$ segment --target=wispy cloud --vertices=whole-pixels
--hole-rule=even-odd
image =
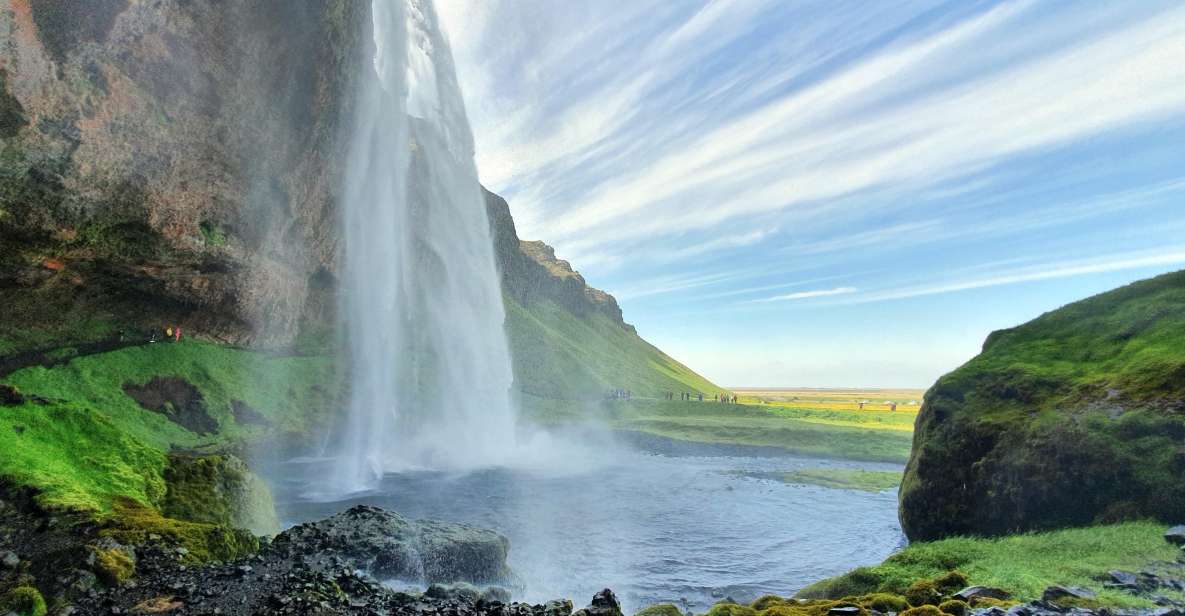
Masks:
[[[1062,262],[1044,266],[1023,268],[977,278],[875,292],[853,299],[848,303],[869,303],[951,293],[1021,283],[1128,270],[1185,264],[1185,247],[1179,246],[1151,252],[1147,251],[1123,253],[1096,259]]]
[[[791,301],[815,298],[850,294],[858,292],[858,289],[854,287],[837,287],[837,288],[818,290],[805,291],[773,296],[751,301],[755,302],[768,302]]]

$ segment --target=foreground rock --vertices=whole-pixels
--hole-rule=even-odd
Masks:
[[[482,584],[510,582],[511,574],[506,562],[510,544],[505,537],[495,532],[466,525],[428,520],[409,520],[396,513],[369,506],[357,506],[324,520],[300,525],[281,533],[274,541],[273,550],[286,555],[315,554],[370,573],[379,578],[422,580],[432,583],[461,581]]]
[[[1185,462],[1185,350],[1178,342],[1185,333],[1185,272],[1178,272],[1135,283],[1055,310],[1021,326],[991,333],[978,357],[943,377],[929,390],[916,422],[913,451],[899,492],[902,529],[915,542],[956,535],[995,535],[1149,518],[1175,524],[1185,520],[1185,482],[1179,481]],[[1169,540],[1185,543],[1184,528],[1169,535]]]

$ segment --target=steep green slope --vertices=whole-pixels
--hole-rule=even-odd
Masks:
[[[507,330],[511,345],[517,386],[525,394],[538,397],[571,400],[597,398],[614,389],[628,389],[637,397],[662,397],[664,392],[701,392],[710,396],[722,390],[604,315],[596,312],[580,318],[551,301],[540,301],[524,306],[507,297]]]
[[[25,401],[0,407],[0,450],[0,479],[40,488],[42,505],[109,513],[117,497],[129,497],[145,505],[158,505],[165,496],[166,456],[174,450],[232,450],[247,441],[282,434],[296,441],[307,441],[322,430],[338,405],[334,363],[325,357],[274,357],[204,342],[155,343],[82,357],[49,369],[37,366],[15,371],[0,382],[16,388]],[[146,391],[160,400],[159,410],[146,409],[127,390]]]
[[[909,538],[925,540],[960,534],[998,534],[1152,516],[1169,521],[1185,519],[1185,397],[1185,271],[1136,283],[1053,311],[1019,327],[991,334],[979,356],[939,380],[928,393],[916,425],[914,448],[901,491],[901,520]]]

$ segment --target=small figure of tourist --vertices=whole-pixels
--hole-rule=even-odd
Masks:
[[[174,338],[175,342],[180,342],[182,338],[182,331],[181,326],[177,325],[175,329],[174,334]]]

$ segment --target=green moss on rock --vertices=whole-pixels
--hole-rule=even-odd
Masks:
[[[991,334],[979,356],[939,380],[928,392],[916,425],[914,447],[900,493],[902,527],[912,540],[929,540],[955,535],[997,535],[1148,517],[1170,522],[1185,519],[1185,437],[1185,326],[1185,272],[1176,272],[1137,283],[1057,309],[1019,327]]]
[[[164,475],[168,490],[162,505],[162,512],[167,516],[196,522],[247,529],[258,535],[273,534],[279,531],[279,524],[270,492],[265,483],[240,460],[232,455],[209,455],[171,454]]]
[[[959,600],[947,600],[938,605],[939,610],[944,613],[950,614],[953,616],[966,616],[969,606],[966,602]]]
[[[914,607],[904,611],[898,616],[952,616],[942,611],[937,607],[932,605],[921,605],[923,606]]]
[[[47,612],[46,602],[40,592],[32,586],[18,586],[0,596],[0,613],[14,612],[20,616],[45,616]]]
[[[217,561],[227,561],[250,555],[259,550],[259,540],[248,531],[211,524],[180,520],[163,516],[159,511],[130,500],[119,500],[116,505],[115,515],[105,523],[99,535],[112,538],[124,545],[136,545],[157,541],[164,541],[177,547],[184,561],[194,563]]]
[[[757,611],[748,606],[737,604],[733,602],[720,602],[711,607],[705,616],[757,616]]]
[[[120,586],[130,579],[135,571],[135,562],[126,550],[118,547],[107,548],[91,547],[94,562],[93,569],[96,575],[106,584],[110,586]]]
[[[668,603],[662,603],[645,608],[636,613],[635,616],[683,616],[682,612],[675,605]]]

